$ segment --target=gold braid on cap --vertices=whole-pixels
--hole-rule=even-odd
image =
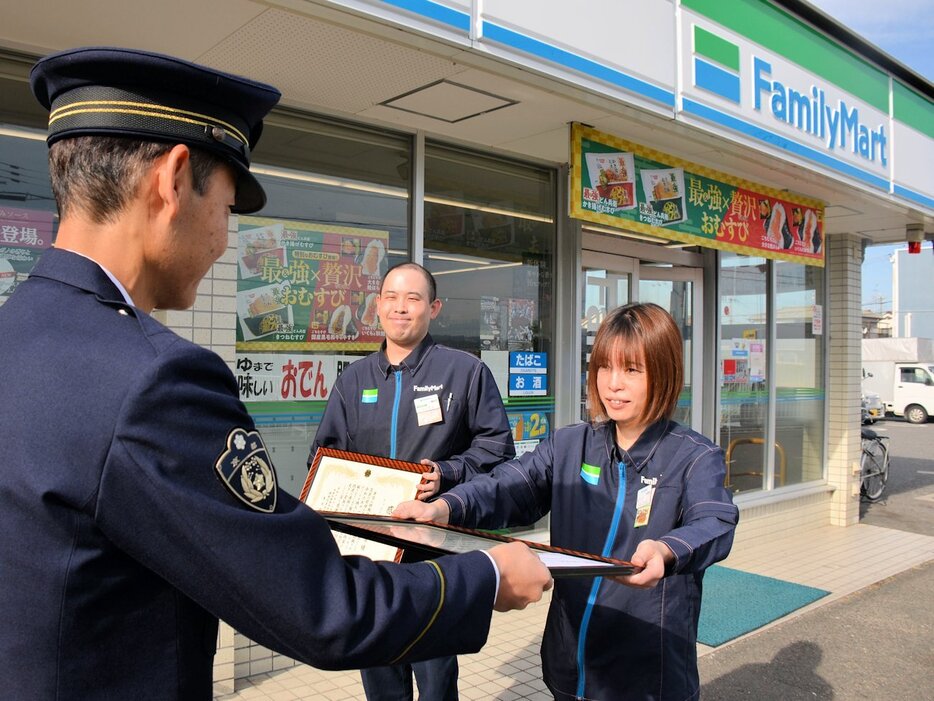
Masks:
[[[221,124],[229,134],[244,145],[248,145],[248,140],[239,129],[227,122],[210,116],[187,110],[172,108],[153,103],[107,100],[91,100],[71,103],[52,110],[49,117],[49,127],[59,120],[82,114],[98,113],[103,114],[124,114],[170,120],[203,127],[215,127]]]

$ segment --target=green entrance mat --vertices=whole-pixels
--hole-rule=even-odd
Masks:
[[[698,635],[698,642],[710,646],[717,646],[769,623],[828,594],[828,591],[719,566],[712,566],[705,572]]]

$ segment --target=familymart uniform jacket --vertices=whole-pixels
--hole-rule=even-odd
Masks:
[[[551,511],[551,545],[628,560],[643,539],[660,540],[670,547],[677,561],[653,589],[637,589],[601,578],[557,578],[542,643],[543,679],[557,699],[634,700],[683,700],[697,698],[699,687],[695,649],[704,569],[729,555],[738,512],[724,486],[725,466],[720,448],[696,432],[664,419],[650,426],[628,452],[616,447],[614,423],[579,424],[559,429],[532,452],[498,466],[490,473],[458,486],[441,496],[451,508],[451,524],[485,528],[532,523]],[[636,528],[637,505],[644,502],[648,487],[654,489],[649,512],[640,516],[647,523]]]
[[[442,477],[441,490],[491,469],[494,465],[515,456],[514,442],[499,390],[488,367],[470,353],[436,344],[430,334],[396,367],[391,366],[385,354],[385,340],[379,351],[354,362],[343,370],[334,385],[312,447],[309,463],[318,447],[323,446],[415,462],[425,457],[438,463]]]
[[[0,446],[0,580],[3,584],[3,623],[0,627],[0,658],[4,663],[3,697],[12,700],[210,700],[218,617],[262,645],[321,668],[353,668],[479,650],[487,635],[495,589],[495,570],[483,552],[411,565],[380,564],[361,558],[341,557],[327,525],[315,512],[277,488],[274,467],[239,397],[234,377],[217,355],[185,340],[125,302],[116,286],[96,263],[67,251],[50,249],[0,309]]]

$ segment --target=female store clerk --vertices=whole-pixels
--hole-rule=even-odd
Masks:
[[[556,581],[544,633],[541,653],[544,680],[556,699],[697,699],[699,693],[696,642],[704,569],[729,555],[738,514],[724,485],[725,467],[722,451],[710,440],[670,419],[683,384],[683,346],[680,332],[671,316],[658,305],[635,303],[612,310],[597,331],[588,371],[589,422],[560,428],[533,451],[456,486],[431,502],[413,501],[399,505],[394,516],[491,529],[533,523],[550,512],[551,545],[632,561],[645,568],[637,574],[615,578],[566,578]]]

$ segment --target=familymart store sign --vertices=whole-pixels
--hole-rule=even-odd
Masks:
[[[889,81],[887,75],[833,44],[830,40],[797,21],[773,10],[766,12],[760,3],[712,3],[706,0],[684,0],[682,22],[682,111],[817,165],[889,191],[892,160],[892,139],[889,115]],[[711,14],[742,34],[712,20]],[[780,47],[779,53],[768,47]]]

